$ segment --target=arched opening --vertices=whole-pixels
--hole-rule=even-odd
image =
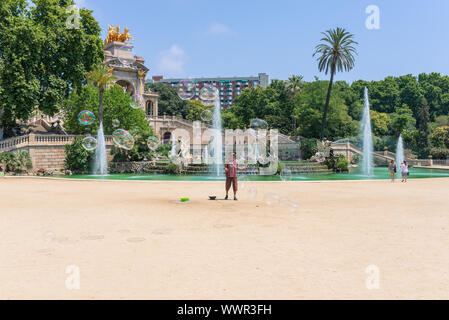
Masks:
[[[154,106],[153,101],[149,100],[148,102],[147,100],[146,107],[146,115],[149,116],[153,116],[154,112]]]
[[[171,132],[166,132],[165,134],[164,132],[163,139],[163,144],[167,145],[170,144],[171,138]]]
[[[132,97],[135,93],[135,89],[133,85],[133,84],[128,81],[124,80],[119,80],[115,83],[117,84],[126,92],[130,93],[130,94]]]

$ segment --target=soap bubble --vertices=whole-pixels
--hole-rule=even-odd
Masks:
[[[159,144],[159,142],[158,138],[154,136],[150,136],[147,141],[147,145],[150,150],[154,151],[158,148]]]
[[[269,155],[267,158],[267,156],[259,155],[257,160],[259,164],[264,165],[268,164],[269,162],[270,164],[270,159]]]
[[[93,124],[95,120],[95,115],[91,111],[85,110],[83,111],[81,111],[78,115],[78,121],[83,125],[87,126]]]
[[[139,109],[140,107],[143,103],[143,99],[141,95],[137,94],[133,94],[131,97],[133,101],[130,104],[131,108],[135,109]]]
[[[113,135],[113,141],[115,145],[123,149],[128,150],[132,149],[134,145],[134,137],[127,131],[122,129],[118,129],[113,132],[112,137]]]
[[[253,200],[256,199],[257,195],[257,189],[255,187],[251,187],[248,191],[248,194],[249,198]]]
[[[212,121],[213,117],[213,114],[211,110],[204,110],[201,114],[201,119],[206,122],[208,122]]]
[[[287,168],[283,168],[280,173],[280,177],[282,181],[291,181],[292,179],[292,174],[291,170]]]
[[[200,90],[199,96],[202,101],[211,101],[215,100],[218,96],[218,89],[212,85],[206,84]]]
[[[139,109],[140,106],[138,102],[134,101],[130,103],[130,107],[134,109]]]
[[[116,119],[112,121],[112,125],[114,128],[118,128],[120,125],[120,121]]]
[[[133,47],[132,45],[123,45],[125,46],[121,46],[119,49],[119,50],[132,51]]]
[[[291,201],[290,200],[289,207],[289,212],[292,213],[296,212],[297,209],[299,205],[297,202]]]
[[[253,118],[255,119],[251,119],[250,124],[250,128],[257,130],[258,129],[266,129],[268,128],[268,124],[265,120],[257,118]]]
[[[271,206],[271,205],[275,205],[279,204],[280,200],[280,196],[275,193],[266,193],[264,197],[264,200],[266,203],[267,204]]]
[[[193,98],[195,94],[195,86],[194,82],[187,80],[183,81],[182,81],[177,84],[176,85],[177,92],[179,97],[183,100],[189,100]]]
[[[247,164],[245,159],[243,158],[241,158],[236,160],[238,168],[238,169],[243,170],[245,170],[247,168]]]
[[[96,149],[98,145],[98,144],[97,140],[93,137],[92,136],[88,136],[83,139],[82,144],[83,148],[87,150],[88,151],[92,151]]]

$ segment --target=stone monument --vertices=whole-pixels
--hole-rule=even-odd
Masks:
[[[133,55],[133,46],[129,41],[134,38],[130,36],[128,28],[125,28],[123,34],[120,33],[120,26],[109,26],[108,35],[104,42],[105,62],[109,69],[112,70],[112,74],[117,78],[116,83],[122,87],[124,91],[128,92],[141,109],[144,110],[147,117],[158,117],[158,94],[145,89],[145,79],[149,70],[145,65],[145,61],[142,57]]]

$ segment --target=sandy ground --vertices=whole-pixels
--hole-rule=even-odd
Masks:
[[[362,299],[449,298],[449,179],[410,180],[407,184],[376,181],[308,183],[296,182],[246,183],[242,188],[239,201],[207,201],[207,195],[223,195],[223,182],[141,182],[81,181],[11,178],[0,178],[0,299],[7,299],[261,299]],[[367,273],[368,266],[373,270],[379,269],[379,289],[367,289],[376,285],[373,276]],[[180,196],[189,196],[192,201],[186,204],[174,203]],[[76,289],[77,270],[79,270],[80,289]],[[299,204],[296,208],[290,204],[291,200]]]

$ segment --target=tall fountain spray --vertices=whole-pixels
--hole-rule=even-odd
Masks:
[[[396,153],[396,165],[399,169],[399,167],[404,160],[405,160],[403,143],[402,134],[401,134],[398,139]],[[397,170],[398,172],[400,171],[398,170]]]
[[[203,156],[204,162],[205,164],[209,164],[209,154],[208,147],[207,145],[204,147],[204,151]]]
[[[361,133],[363,140],[363,145],[362,149],[363,153],[362,166],[362,174],[369,176],[373,175],[373,140],[371,127],[370,112],[370,107],[368,95],[368,90],[365,86],[364,95],[364,111],[362,119]]]
[[[213,129],[214,135],[212,146],[213,152],[213,166],[212,171],[217,175],[215,176],[220,176],[222,171],[223,163],[222,128],[221,110],[220,99],[217,88],[216,95],[214,101],[214,105],[212,125]]]
[[[97,144],[98,142],[97,148],[95,152],[95,158],[93,170],[93,174],[96,175],[101,175],[103,176],[108,174],[107,169],[107,161],[106,144],[104,134],[102,121],[100,124],[98,131],[97,138]]]

